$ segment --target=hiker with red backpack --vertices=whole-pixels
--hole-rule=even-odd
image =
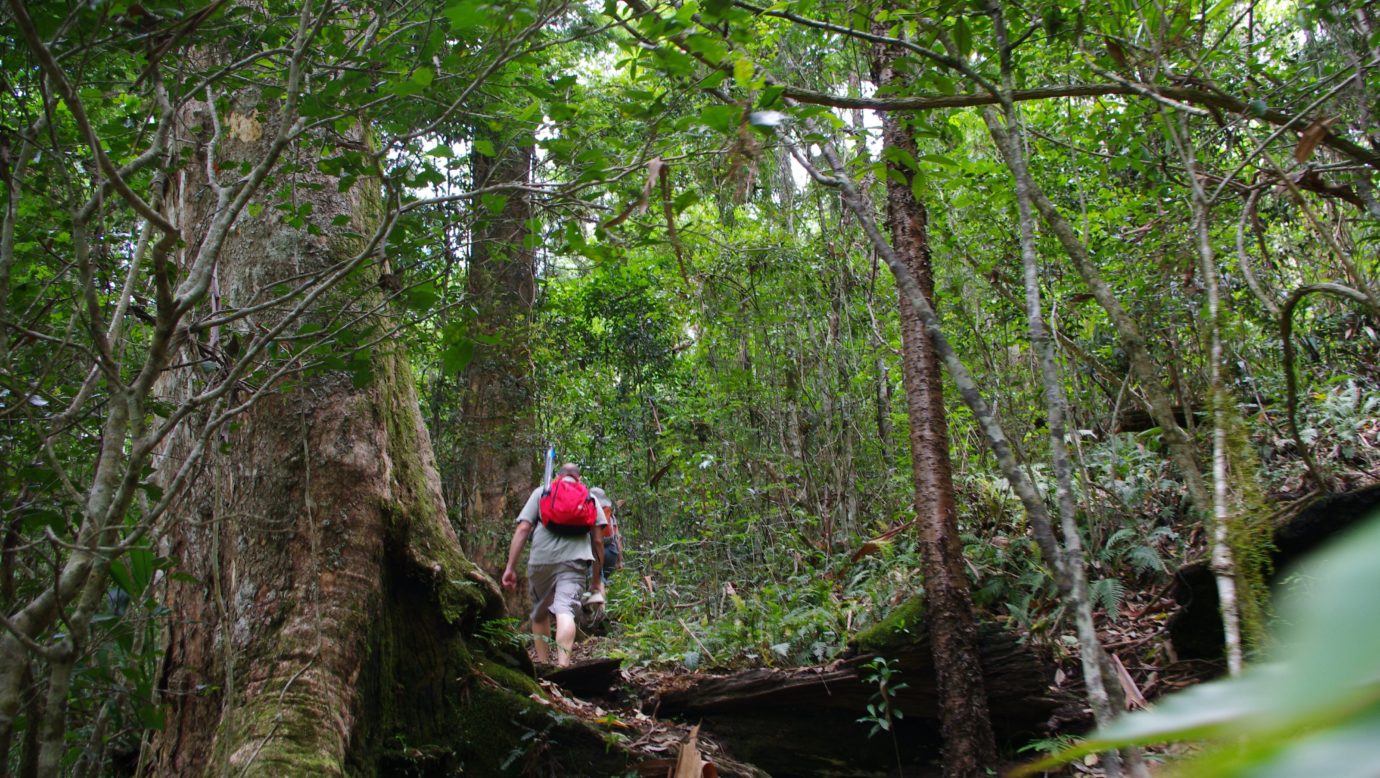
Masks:
[[[602,596],[603,529],[607,522],[589,490],[581,481],[579,466],[571,463],[562,466],[554,478],[549,477],[554,451],[548,451],[547,472],[543,485],[535,489],[519,514],[502,580],[504,588],[515,591],[517,582],[516,565],[518,556],[530,536],[532,542],[527,571],[533,607],[531,614],[532,630],[537,639],[534,645],[537,663],[549,662],[547,640],[551,632],[551,617],[555,618],[556,665],[568,666],[576,632],[575,615],[580,606],[587,573],[592,566],[594,594]]]

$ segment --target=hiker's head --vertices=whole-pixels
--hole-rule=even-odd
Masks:
[[[613,503],[602,488],[597,486],[590,488],[590,495],[594,497],[599,506],[607,512],[613,508]]]
[[[578,478],[580,475],[580,466],[574,463],[566,463],[559,468],[558,475],[560,477],[573,477]]]

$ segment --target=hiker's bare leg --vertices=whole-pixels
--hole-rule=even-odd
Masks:
[[[556,615],[557,665],[561,667],[569,666],[570,661],[570,652],[573,647],[576,631],[576,623],[573,615],[561,613]]]
[[[550,616],[548,612],[532,622],[532,631],[535,638],[533,646],[536,662],[544,664],[550,662],[548,643],[550,632]]]

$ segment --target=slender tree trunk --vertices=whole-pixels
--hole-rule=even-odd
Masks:
[[[925,600],[936,671],[944,745],[944,775],[954,778],[983,775],[996,766],[996,750],[977,645],[977,630],[957,526],[940,363],[919,311],[904,294],[900,296],[902,363],[910,425],[909,438],[915,487],[915,505],[924,579]],[[887,223],[898,260],[908,268],[933,308],[934,285],[925,206],[914,197],[909,186],[888,174],[886,181]],[[915,159],[918,153],[913,139],[896,114],[882,114],[884,148],[900,149]],[[873,58],[874,79],[880,88],[890,84],[894,78],[892,52],[878,49]]]
[[[1015,173],[1026,310],[1031,340],[1039,366],[1044,395],[1051,456],[1056,476],[1056,498],[1061,528],[1063,567],[1067,572],[1066,595],[1069,599],[1080,648],[1080,660],[1088,698],[1098,725],[1107,726],[1118,715],[1113,703],[1114,677],[1107,667],[1108,659],[1097,635],[1081,540],[1076,521],[1076,508],[1072,486],[1072,465],[1064,440],[1067,405],[1055,358],[1052,339],[1042,313],[1037,256],[1034,243],[1034,220],[1024,168],[1024,156],[1018,150],[1007,158]],[[1122,765],[1118,755],[1108,754],[1107,771],[1109,776],[1121,776]],[[1020,136],[1011,130],[1018,120],[1013,105],[1006,113],[1010,137],[1013,141]],[[986,106],[983,116],[989,127],[1000,125],[995,109]]]
[[[528,242],[533,208],[525,192],[511,192],[496,214],[481,206],[481,216],[473,228],[468,268],[467,293],[470,304],[477,312],[471,332],[493,343],[479,345],[464,373],[462,402],[461,517],[462,538],[467,556],[495,576],[504,567],[512,523],[535,483],[537,459],[543,442],[537,438],[530,358],[530,317],[535,298],[535,252]],[[508,182],[529,183],[532,177],[533,149],[529,146],[505,144],[495,135],[490,135],[496,156],[473,152],[472,167],[476,187]]]
[[[1080,647],[1080,659],[1088,698],[1099,726],[1108,726],[1121,709],[1122,696],[1108,656],[1097,635],[1087,578],[1082,542],[1077,523],[1071,461],[1064,438],[1067,403],[1056,363],[1053,341],[1042,313],[1038,259],[1035,243],[1034,186],[1029,172],[1020,115],[1011,96],[1014,91],[1014,65],[1001,6],[995,1],[988,4],[1000,58],[1001,82],[999,101],[1003,111],[1000,119],[994,107],[983,108],[983,119],[998,144],[1005,140],[1002,151],[1014,178],[1028,325],[1032,344],[1038,361],[1045,399],[1051,458],[1056,477],[1056,499],[1061,527],[1065,596],[1071,599]],[[1120,776],[1124,765],[1134,776],[1149,776],[1138,750],[1128,748],[1119,753],[1107,752],[1105,769],[1109,778]]]
[[[1023,165],[1018,173],[1013,165],[1013,174],[1023,178],[1033,205],[1071,260],[1089,290],[1115,326],[1132,371],[1145,396],[1150,414],[1163,433],[1173,463],[1183,479],[1196,509],[1205,514],[1213,502],[1199,466],[1197,449],[1190,435],[1177,421],[1168,391],[1164,388],[1161,375],[1150,352],[1148,343],[1135,321],[1125,310],[1071,226]],[[988,127],[999,150],[1011,165],[1011,140],[1003,127],[989,123]]]
[[[1224,646],[1230,675],[1238,675],[1244,670],[1241,630],[1241,613],[1238,600],[1238,572],[1229,538],[1233,517],[1231,493],[1228,477],[1227,427],[1229,398],[1223,376],[1222,326],[1223,318],[1219,278],[1208,228],[1209,202],[1198,177],[1196,156],[1185,118],[1162,114],[1187,168],[1191,189],[1191,203],[1196,246],[1199,258],[1199,270],[1207,296],[1209,337],[1209,388],[1213,418],[1212,472],[1213,496],[1212,546],[1210,564],[1216,581],[1224,635]]]

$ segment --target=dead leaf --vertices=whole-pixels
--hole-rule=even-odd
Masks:
[[[1127,57],[1122,47],[1115,41],[1109,37],[1105,37],[1104,40],[1106,47],[1108,53],[1111,57],[1122,70],[1127,70],[1129,65]]]
[[[853,554],[851,561],[856,562],[890,544],[891,540],[915,524],[915,520],[892,527],[878,536],[867,541]]]
[[[1142,709],[1148,707],[1148,703],[1137,685],[1119,658],[1114,654],[1108,651],[1117,673],[1118,679],[1125,695],[1125,702],[1127,710]]]
[[[1300,138],[1294,153],[1294,158],[1297,163],[1302,164],[1310,158],[1320,143],[1327,137],[1331,125],[1337,121],[1338,117],[1316,120],[1300,133]]]
[[[258,120],[258,112],[256,108],[247,115],[232,111],[229,115],[227,122],[229,132],[232,137],[245,143],[254,143],[262,137],[263,131],[262,125]]]
[[[866,541],[851,557],[851,561],[857,562],[866,557],[879,551],[889,543],[875,539]]]
[[[682,745],[674,773],[672,778],[702,778],[706,775],[705,770],[705,763],[700,755],[698,747],[698,735],[700,727],[696,725],[692,729]]]
[[[606,229],[619,225],[634,213],[642,213],[646,208],[653,188],[657,182],[665,165],[664,161],[660,157],[656,157],[647,162],[648,175],[644,188],[638,200],[624,208],[618,215],[603,223],[602,227]]]

